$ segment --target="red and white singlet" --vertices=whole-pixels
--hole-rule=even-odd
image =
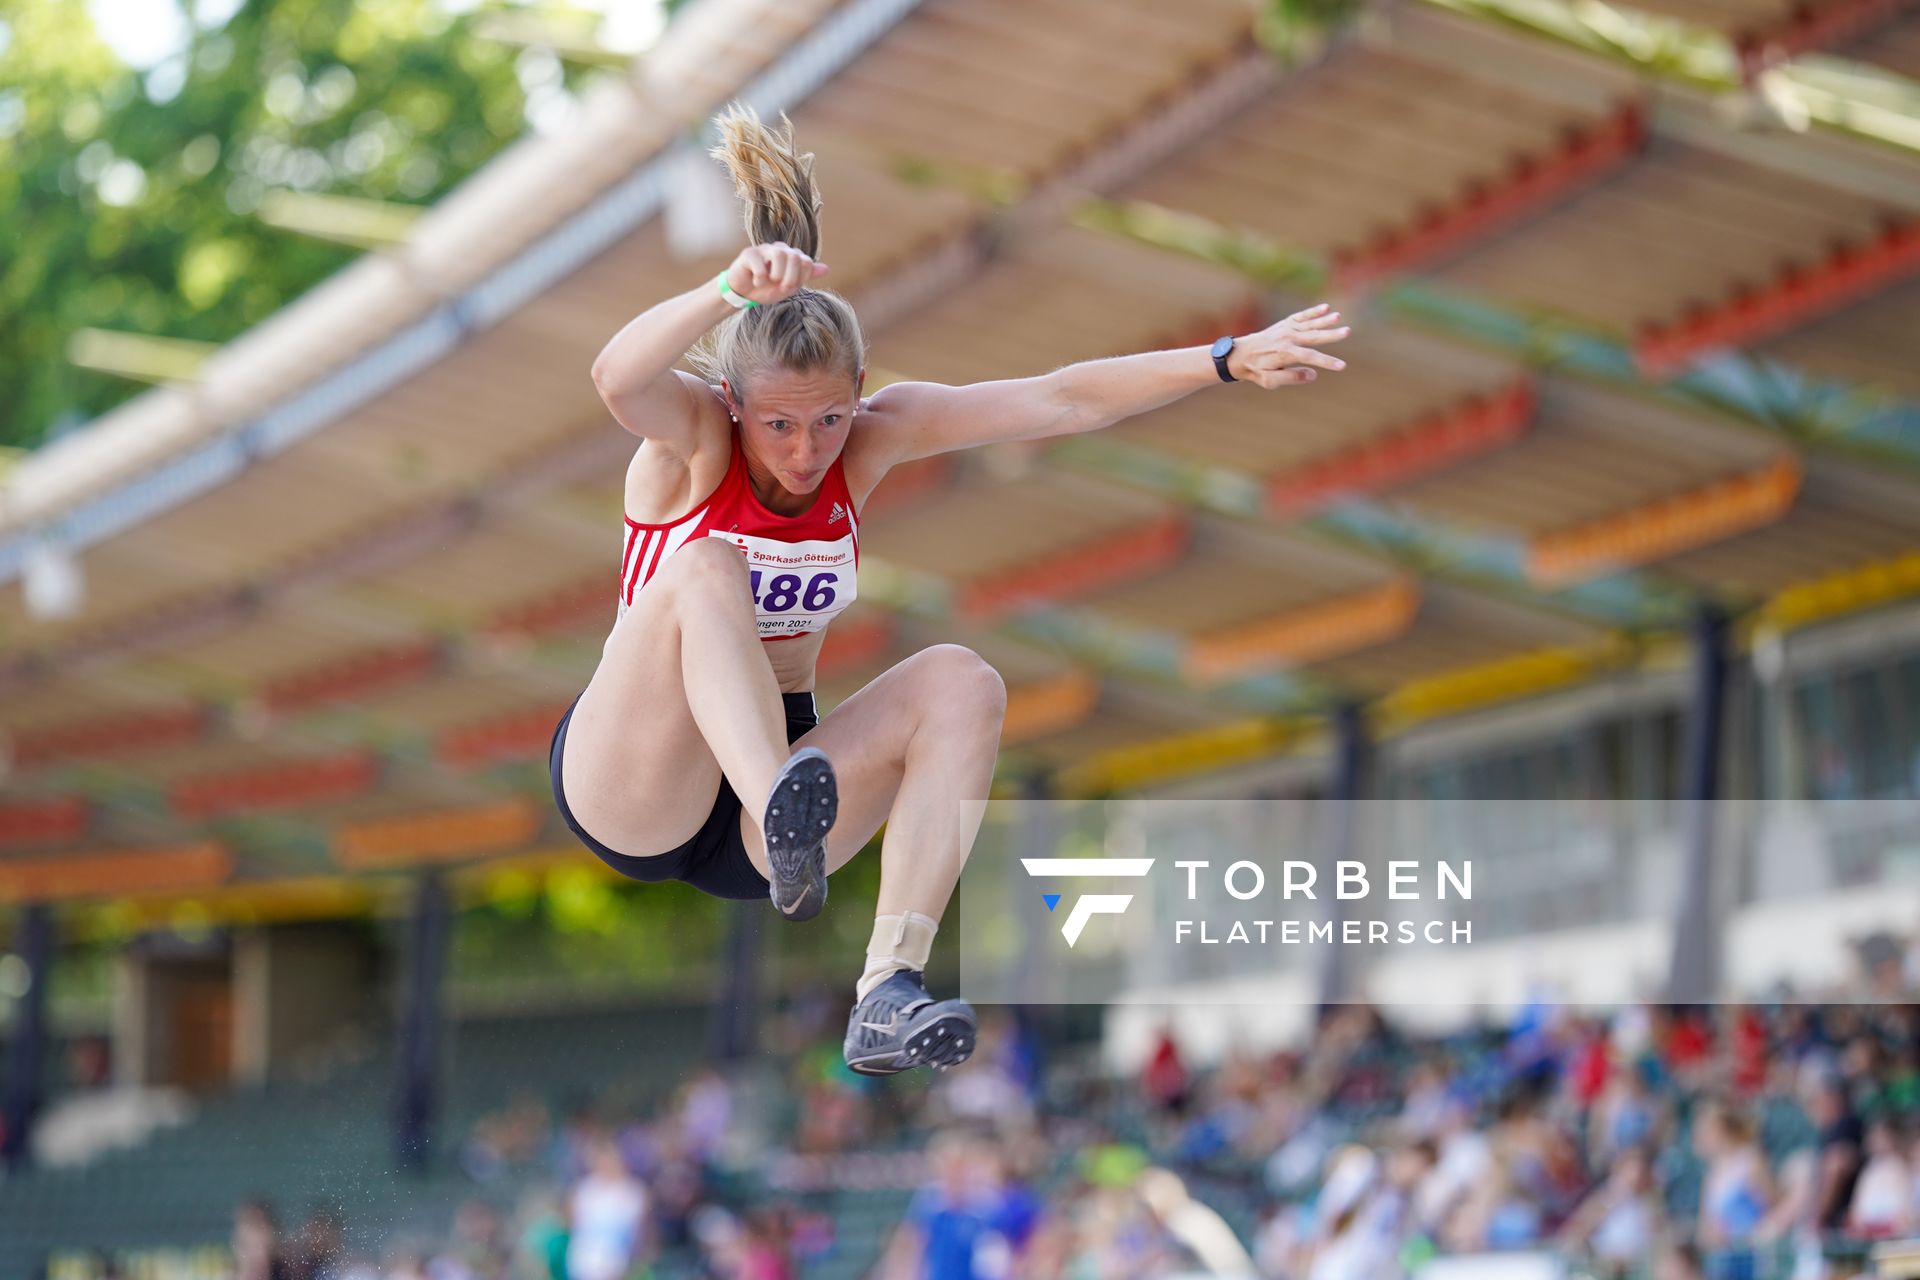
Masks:
[[[831,464],[809,509],[797,515],[784,516],[766,508],[752,490],[738,430],[733,431],[729,468],[716,490],[686,514],[666,524],[645,524],[626,518],[618,614],[626,610],[667,557],[697,536],[724,538],[747,555],[760,640],[788,638],[821,630],[857,596],[858,524],[844,474],[844,454]]]

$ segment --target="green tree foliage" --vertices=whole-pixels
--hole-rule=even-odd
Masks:
[[[95,417],[142,390],[134,384],[69,364],[67,346],[75,331],[89,326],[216,343],[230,340],[353,259],[357,250],[271,228],[256,217],[262,198],[279,189],[425,204],[438,198],[524,131],[529,98],[572,83],[550,54],[489,41],[471,29],[481,10],[454,17],[433,0],[248,0],[222,24],[197,24],[185,52],[144,72],[125,66],[96,32],[85,0],[0,0],[0,445],[32,446],[54,432]]]

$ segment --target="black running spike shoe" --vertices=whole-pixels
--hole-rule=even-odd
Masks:
[[[770,898],[783,916],[792,921],[806,921],[817,915],[827,900],[826,841],[837,815],[837,779],[825,754],[814,746],[794,752],[776,776],[762,823],[770,872]]]
[[[894,973],[868,993],[852,1010],[843,1051],[849,1068],[862,1075],[889,1075],[922,1065],[944,1069],[963,1063],[971,1054],[978,1036],[974,1009],[962,999],[935,1000],[926,993],[921,972],[908,970]]]

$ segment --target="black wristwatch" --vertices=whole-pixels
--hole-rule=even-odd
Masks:
[[[1231,335],[1219,337],[1212,346],[1210,352],[1218,375],[1221,380],[1229,383],[1237,381],[1229,371],[1227,359],[1235,344],[1235,338]]]

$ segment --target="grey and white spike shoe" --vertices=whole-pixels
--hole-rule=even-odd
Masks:
[[[977,1039],[977,1020],[972,1006],[960,999],[935,1000],[926,992],[921,972],[908,970],[894,973],[868,993],[851,1011],[844,1049],[845,1061],[854,1072],[867,1075],[890,1075],[919,1066],[946,1068],[963,1063],[971,1054]]]
[[[770,871],[770,898],[782,915],[793,921],[805,921],[817,915],[827,900],[826,841],[838,812],[837,780],[827,756],[816,747],[806,747],[792,754],[776,776],[764,814],[762,826]]]

